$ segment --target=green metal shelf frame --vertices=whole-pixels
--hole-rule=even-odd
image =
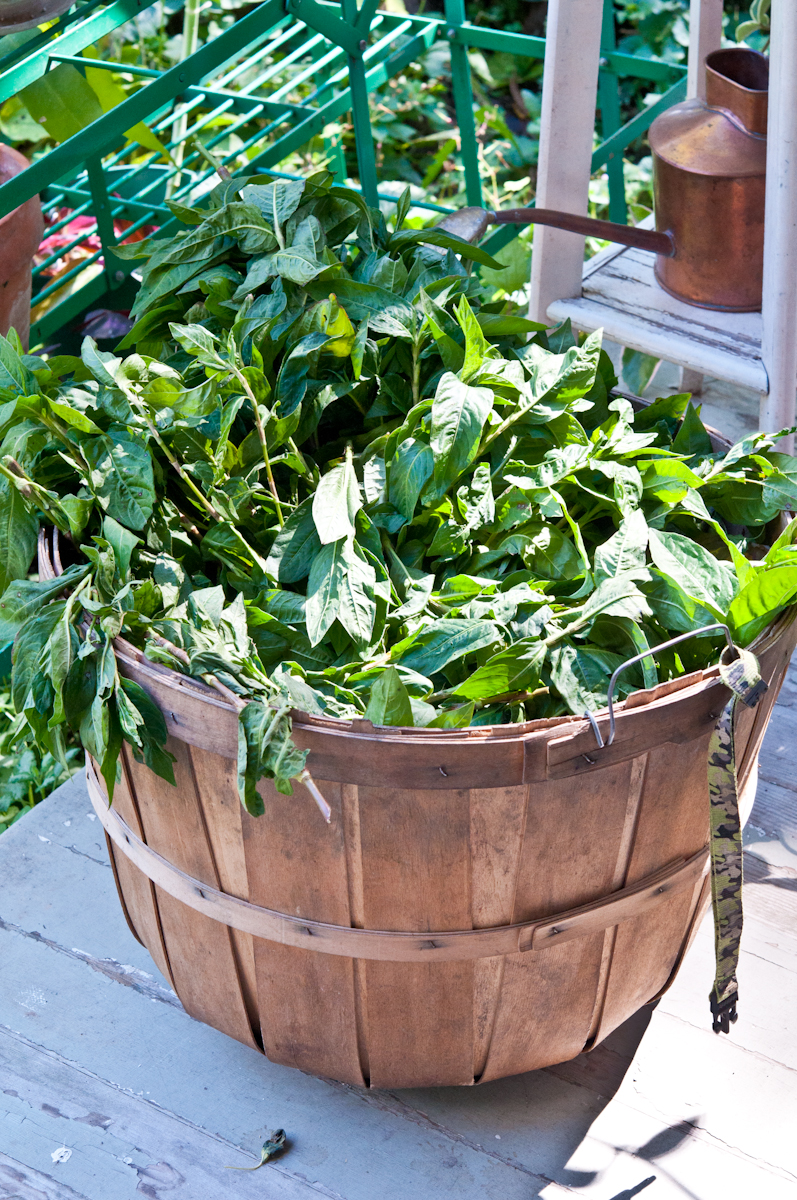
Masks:
[[[33,324],[32,344],[48,340],[84,311],[124,286],[134,265],[113,255],[115,218],[133,222],[124,237],[144,226],[158,226],[167,234],[178,227],[167,206],[151,196],[176,169],[166,166],[151,177],[159,155],[149,152],[140,163],[130,164],[131,147],[119,148],[125,133],[143,119],[174,149],[170,131],[181,114],[192,120],[189,138],[226,113],[235,119],[204,143],[211,150],[235,131],[252,157],[245,171],[278,176],[284,159],[320,135],[334,121],[351,111],[359,169],[359,186],[344,178],[373,204],[398,198],[379,192],[367,97],[442,40],[450,44],[452,90],[468,204],[481,205],[482,192],[468,49],[496,50],[532,59],[544,59],[545,38],[485,28],[466,21],[464,0],[444,0],[444,15],[404,15],[377,10],[378,0],[349,0],[266,0],[183,61],[163,72],[128,64],[88,60],[80,52],[145,9],[146,0],[115,0],[102,8],[99,0],[92,0],[4,57],[0,39],[0,103],[62,61],[141,77],[142,88],[0,187],[0,217],[39,192],[48,211],[66,207],[71,211],[47,230],[55,233],[79,215],[93,216],[101,249],[34,295],[34,304],[50,298],[102,258],[102,269]],[[685,96],[686,67],[616,51],[613,0],[604,0],[603,44],[598,93],[603,139],[593,154],[593,170],[608,167],[611,219],[626,220],[622,150],[643,134],[656,115]],[[618,79],[627,75],[669,85],[657,101],[621,125]],[[210,185],[214,173],[192,148],[185,153],[174,200],[184,199]],[[38,282],[56,259],[83,242],[93,230],[85,230],[36,269]],[[518,234],[516,227],[500,227],[484,244],[494,253]],[[334,169],[343,172],[342,153],[330,142]],[[135,187],[134,198],[113,194],[122,186]],[[219,157],[231,164],[242,151],[240,147]],[[417,206],[444,213],[450,208],[426,202]],[[312,87],[310,94],[289,100],[303,84]],[[263,62],[277,50],[284,56],[266,67]]]

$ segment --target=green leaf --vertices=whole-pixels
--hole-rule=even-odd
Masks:
[[[623,663],[623,658],[606,650],[593,647],[577,647],[566,645],[551,650],[551,681],[573,714],[581,715],[586,711],[596,711],[604,707],[607,702],[609,680],[612,672]]]
[[[0,334],[0,388],[10,389],[12,393],[27,396],[37,393],[39,388],[35,378],[26,367],[21,358],[9,340]],[[13,416],[14,409],[9,406],[13,402],[9,401],[8,405],[3,406],[0,424],[3,424]]]
[[[393,293],[377,286],[343,278],[335,280],[334,289],[338,302],[343,305],[351,320],[357,322],[365,320],[371,330],[387,336],[410,337],[413,327],[414,315],[412,306]],[[330,289],[327,283],[309,284],[307,290],[314,299],[327,299]]]
[[[466,383],[483,369],[486,361],[495,353],[488,344],[468,302],[466,297],[462,296],[455,310],[458,322],[465,336],[465,353],[464,362],[459,373],[460,379]]]
[[[404,250],[408,246],[421,243],[452,250],[462,258],[484,265],[496,271],[502,271],[504,266],[484,250],[455,235],[433,228],[421,230],[407,230],[393,234],[389,242],[390,251]]]
[[[434,459],[431,447],[411,437],[402,442],[390,463],[389,472],[389,501],[405,518],[407,522],[411,522],[419,495],[434,469]]]
[[[248,185],[241,189],[241,197],[246,203],[256,206],[266,220],[273,228],[276,224],[282,227],[294,213],[300,204],[305,188],[305,180],[275,180],[265,184]]]
[[[132,553],[136,546],[141,544],[141,540],[117,522],[112,517],[106,516],[103,521],[102,529],[104,538],[109,542],[114,552],[114,556],[120,579],[123,584],[127,581]]]
[[[97,96],[87,80],[72,64],[60,63],[21,91],[20,95],[34,120],[45,127],[48,133],[55,141],[62,143],[102,116],[103,111]]]
[[[408,691],[395,667],[388,666],[372,686],[370,699],[364,715],[376,726],[401,726],[410,727],[414,725],[412,708]]]
[[[26,577],[36,551],[39,523],[35,516],[28,512],[19,490],[4,478],[0,480],[0,592],[4,591],[12,582]]]
[[[581,560],[573,541],[554,525],[545,525],[530,538],[527,548],[523,549],[522,556],[527,566],[538,578],[550,580],[567,580],[575,578],[579,573],[583,573]]]
[[[670,632],[690,632],[703,626],[725,620],[725,612],[712,605],[702,604],[691,596],[673,579],[662,572],[653,571],[651,583],[644,589],[651,608],[660,624]]]
[[[64,571],[62,575],[52,580],[36,581],[21,579],[9,584],[0,597],[0,644],[12,640],[17,632],[26,621],[52,600],[82,580],[89,572],[91,568],[88,564],[77,564]]]
[[[699,416],[700,409],[695,407],[690,400],[687,407],[682,424],[673,442],[672,448],[675,452],[688,455],[710,455],[713,449],[710,438]]]
[[[311,645],[316,645],[323,640],[339,613],[346,566],[346,537],[323,545],[312,562],[307,588],[306,619],[307,634]]]
[[[440,710],[437,716],[426,725],[427,728],[461,728],[470,726],[473,716],[475,706],[473,700]]]
[[[655,357],[629,348],[624,348],[622,355],[622,376],[624,384],[633,395],[640,396],[653,380],[661,360]]]
[[[289,517],[273,543],[265,565],[266,573],[277,578],[284,583],[294,583],[306,577],[321,546],[313,516],[313,497],[308,497]]]
[[[634,427],[639,430],[646,430],[655,426],[658,422],[663,421],[673,426],[680,423],[690,399],[690,395],[686,393],[665,397],[661,397],[650,404],[646,404],[634,414]]]
[[[303,337],[283,359],[277,380],[276,397],[279,404],[279,413],[281,417],[290,416],[301,404],[307,391],[309,376],[313,368],[317,352],[324,348],[332,339],[322,332],[314,332]]]
[[[434,459],[434,479],[436,495],[441,496],[469,465],[477,453],[483,428],[492,408],[494,399],[493,392],[486,388],[468,386],[449,371],[442,376],[437,387],[432,407],[430,444]]]
[[[651,615],[645,595],[640,591],[637,581],[638,576],[647,572],[632,572],[604,579],[586,601],[580,611],[576,613],[577,619],[573,625],[568,626],[568,630],[588,624],[591,620],[599,614],[627,617],[634,620]]]
[[[206,533],[201,544],[203,550],[227,566],[248,576],[256,565],[265,574],[266,572],[266,563],[243,536],[240,531],[228,522],[216,522]]]
[[[725,613],[732,600],[735,590],[735,581],[728,569],[707,550],[684,535],[650,529],[649,534],[649,547],[652,560],[659,570],[677,582],[686,593],[703,604]]]
[[[797,565],[783,565],[769,568],[757,574],[740,592],[733,600],[728,611],[728,618],[735,640],[742,646],[746,646],[758,636],[782,610],[797,598]]]
[[[27,616],[23,615],[20,621],[4,627],[0,635],[4,641],[16,634],[13,648],[11,694],[15,710],[20,713],[24,710],[29,691],[39,670],[40,659],[54,630],[62,618],[66,605],[65,601],[49,603],[45,600],[42,605],[32,605]],[[0,604],[5,600],[5,595],[0,598]],[[0,608],[0,618],[5,611]]]
[[[376,577],[375,570],[360,547],[349,537],[344,542],[342,563],[343,573],[340,585],[340,595],[337,618],[340,623],[358,645],[364,647],[370,643],[376,616],[376,602],[375,595]]]
[[[500,640],[496,627],[490,621],[441,618],[427,626],[414,636],[394,646],[391,655],[394,661],[398,661],[404,666],[430,677],[450,664]]]
[[[540,684],[540,673],[548,650],[538,639],[526,638],[518,641],[495,655],[463,682],[454,689],[454,694],[476,700],[488,699],[497,696],[532,690]]]
[[[107,434],[83,440],[82,450],[90,468],[90,484],[106,514],[131,530],[143,530],[150,518],[155,501],[155,493],[152,458],[146,445],[123,428],[111,426]]]
[[[218,369],[224,365],[221,358],[219,341],[217,337],[201,325],[184,325],[170,322],[169,328],[173,337],[189,355],[197,358],[201,364],[214,369]]]
[[[358,482],[351,460],[347,457],[343,464],[334,468],[320,479],[313,499],[312,512],[318,536],[322,544],[335,542],[354,533],[354,519],[362,504]]]
[[[628,515],[614,535],[595,550],[594,563],[596,584],[607,578],[613,577],[639,567],[643,567],[645,563],[645,554],[648,543],[648,525],[640,509]]]
[[[689,490],[699,490],[705,481],[679,459],[665,458],[638,462],[638,469],[642,474],[643,490],[646,498],[651,496],[665,504],[673,506],[683,500]]]

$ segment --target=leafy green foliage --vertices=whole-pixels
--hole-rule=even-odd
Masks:
[[[302,185],[226,180],[176,237],[122,248],[144,260],[137,323],[115,357],[86,340],[81,358],[43,361],[0,342],[0,462],[1,632],[15,639],[12,687],[16,710],[41,747],[63,764],[70,730],[99,763],[111,792],[122,742],[161,776],[172,778],[164,721],[144,691],[119,675],[112,643],[121,634],[157,662],[219,684],[240,700],[239,791],[250,813],[264,810],[257,784],[265,775],[287,792],[307,767],[291,736],[291,710],[436,728],[530,720],[602,707],[614,668],[672,635],[725,619],[744,645],[797,596],[794,526],[771,543],[767,526],[783,509],[797,507],[797,464],[760,434],[718,453],[687,397],[673,397],[639,411],[612,393],[616,380],[598,335],[577,339],[568,325],[547,332],[522,319],[509,302],[490,302],[472,266],[478,255],[433,231],[389,231],[381,215],[321,172]],[[721,639],[709,636],[654,666],[649,660],[622,678],[626,692],[715,658]],[[26,579],[38,526],[56,525],[72,564],[57,581]]]
[[[15,712],[7,684],[0,687],[0,834],[38,803],[79,768],[82,758],[80,747],[71,739],[65,750],[66,767],[49,752],[37,746],[31,731],[25,729],[25,718]]]

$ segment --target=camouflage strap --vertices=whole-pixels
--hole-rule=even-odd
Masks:
[[[708,769],[710,801],[710,836],[712,901],[714,918],[716,973],[713,987],[709,995],[714,1031],[728,1033],[730,1024],[737,1020],[738,989],[736,977],[743,921],[742,896],[742,839],[738,800],[734,738],[734,719],[738,700],[753,708],[768,687],[760,677],[757,659],[748,651],[736,648],[737,657],[728,662],[730,651],[725,649],[720,659],[720,677],[732,693],[718,720],[710,742]]]

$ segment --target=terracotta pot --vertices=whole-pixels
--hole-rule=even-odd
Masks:
[[[0,219],[0,333],[6,336],[10,328],[15,328],[25,348],[29,345],[32,279],[31,274],[33,257],[43,237],[44,226],[39,197],[35,196]],[[25,157],[8,145],[0,144],[0,185],[20,173],[30,165]]]
[[[51,20],[71,7],[73,0],[0,0],[0,34],[8,34],[37,27],[43,23]]]

